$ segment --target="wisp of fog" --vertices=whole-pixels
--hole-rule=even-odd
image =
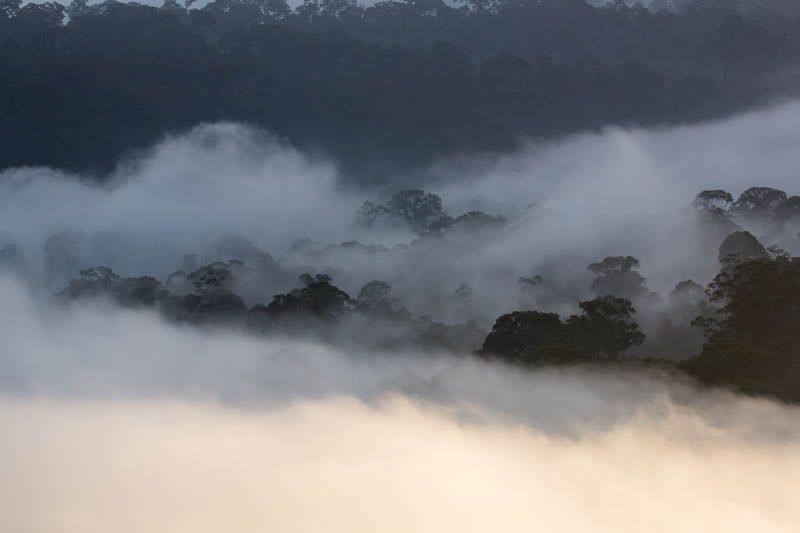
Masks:
[[[653,131],[616,129],[531,145],[512,155],[444,160],[423,175],[406,178],[405,187],[420,186],[441,196],[446,210],[454,216],[473,209],[503,215],[515,224],[534,218],[536,223],[488,245],[464,250],[462,260],[432,256],[413,279],[416,288],[427,283],[433,289],[445,283],[451,292],[464,281],[484,295],[494,294],[493,311],[508,309],[511,296],[500,281],[530,275],[540,263],[558,259],[561,288],[587,284],[586,265],[606,255],[633,255],[639,258],[652,290],[668,289],[688,277],[704,283],[716,274],[716,242],[708,243],[679,215],[701,189],[721,188],[737,194],[751,185],[768,185],[795,193],[799,104],[792,103],[714,123]],[[0,246],[14,243],[25,253],[27,274],[44,280],[42,251],[48,239],[64,231],[71,232],[76,265],[108,265],[120,274],[166,276],[178,268],[184,254],[210,252],[214,243],[225,237],[243,237],[277,258],[285,255],[292,242],[303,237],[325,244],[354,240],[388,246],[410,241],[415,235],[359,229],[352,224],[362,200],[383,198],[404,186],[363,188],[356,186],[324,159],[301,153],[263,132],[232,124],[203,125],[182,136],[169,138],[138,158],[126,162],[104,185],[44,168],[20,168],[0,173]],[[403,265],[367,261],[353,265],[357,258],[348,255],[341,263],[332,258],[327,266],[346,269],[353,279],[345,287],[353,291],[371,279],[395,279]],[[794,233],[775,243],[792,252],[800,251],[800,241]],[[50,279],[52,291],[61,288],[69,278]]]
[[[102,299],[54,307],[48,297],[63,286],[45,281],[44,248],[51,236],[67,230],[73,234],[78,264],[105,264],[124,274],[169,275],[187,253],[208,253],[220,239],[236,235],[288,263],[292,241],[305,237],[325,244],[354,240],[388,247],[415,236],[356,227],[352,222],[363,199],[383,199],[395,189],[357,186],[322,157],[306,155],[265,133],[235,124],[214,124],[163,141],[146,153],[125,163],[103,185],[46,168],[19,168],[0,174],[0,246],[15,243],[24,253],[26,267],[0,275],[0,523],[5,532],[413,531],[794,531],[800,521],[795,488],[800,484],[800,411],[776,402],[707,389],[664,370],[562,368],[525,371],[465,354],[347,349],[309,340],[253,336],[233,327],[195,327],[170,324],[153,311],[124,309]],[[800,164],[800,105],[794,103],[710,124],[653,131],[614,129],[536,144],[509,156],[442,160],[424,175],[427,189],[440,195],[451,214],[477,210],[504,215],[516,229],[496,242],[462,250],[457,261],[435,255],[407,277],[419,292],[468,281],[482,294],[496,294],[487,304],[491,312],[514,309],[514,296],[503,284],[550,260],[568,259],[555,275],[578,294],[586,290],[586,264],[601,255],[630,254],[640,258],[651,288],[663,289],[691,276],[706,283],[718,268],[715,255],[692,254],[706,245],[680,215],[700,189],[721,188],[737,193],[753,184],[793,189]],[[403,263],[346,257],[329,261],[350,275],[348,290],[374,278],[397,280]],[[800,249],[795,234],[780,244],[792,252]],[[423,178],[408,176],[407,186],[417,186]]]

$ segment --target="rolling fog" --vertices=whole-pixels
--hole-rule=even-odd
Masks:
[[[0,523],[14,531],[100,532],[105,531],[262,531],[266,528],[284,531],[464,531],[554,529],[565,531],[663,531],[723,529],[727,531],[791,531],[800,517],[793,489],[800,480],[800,411],[768,401],[701,389],[663,374],[569,369],[530,372],[452,355],[351,353],[316,344],[167,325],[152,313],[122,311],[94,301],[67,312],[44,305],[7,278],[0,283],[1,318],[7,327],[0,362],[3,394],[0,398]]]
[[[123,310],[106,301],[80,302],[67,308],[52,305],[47,298],[68,280],[48,278],[43,246],[55,234],[69,230],[75,268],[102,263],[125,275],[151,274],[162,278],[178,268],[185,253],[218,259],[220,239],[240,236],[287,265],[302,266],[309,258],[289,249],[295,239],[310,238],[321,246],[352,240],[389,247],[417,238],[408,231],[359,228],[353,222],[362,200],[384,201],[396,190],[421,185],[439,195],[451,216],[474,210],[507,216],[510,228],[500,238],[467,240],[440,252],[429,246],[413,264],[403,255],[319,254],[313,268],[342,271],[341,285],[351,292],[370,279],[385,279],[414,311],[426,307],[417,294],[438,298],[469,282],[494,315],[516,308],[516,277],[539,273],[576,298],[589,293],[587,264],[608,255],[636,255],[651,290],[666,291],[687,277],[706,284],[718,269],[717,248],[682,211],[700,190],[722,188],[736,195],[755,184],[798,193],[800,104],[789,104],[712,124],[656,131],[612,129],[529,146],[513,156],[443,160],[423,176],[405,177],[404,186],[358,187],[321,155],[302,154],[265,133],[230,124],[205,125],[125,161],[105,185],[48,169],[15,169],[0,177],[0,247],[15,242],[24,260],[0,277],[0,473],[0,524],[10,531],[348,531],[675,531],[679,530],[792,531],[800,518],[794,490],[800,480],[800,414],[795,407],[703,389],[666,373],[580,369],[525,371],[456,354],[346,350],[305,340],[251,337],[235,329],[170,325],[151,312]],[[797,234],[777,236],[780,245],[797,253]]]
[[[333,282],[354,296],[365,283],[377,279],[390,282],[394,296],[412,311],[447,322],[465,319],[440,313],[435,302],[447,300],[463,282],[471,286],[490,317],[517,307],[519,298],[518,277],[540,275],[550,291],[570,296],[552,308],[563,313],[572,311],[569,302],[587,297],[592,276],[585,266],[610,255],[632,255],[638,258],[649,289],[665,295],[679,282],[690,278],[704,285],[718,272],[717,249],[723,236],[705,234],[684,210],[700,190],[722,188],[736,196],[750,186],[771,186],[796,194],[800,105],[793,103],[712,124],[655,131],[610,129],[544,143],[531,143],[519,153],[491,158],[464,157],[440,162],[423,175],[397,177],[391,185],[360,187],[322,156],[300,153],[268,134],[232,124],[204,125],[180,137],[166,139],[147,153],[126,159],[105,184],[47,169],[18,169],[4,172],[0,181],[0,246],[15,243],[22,252],[22,274],[46,296],[64,287],[80,268],[105,264],[121,275],[152,275],[162,279],[180,268],[185,254],[197,254],[200,265],[264,251],[287,267],[330,272]],[[475,210],[508,218],[508,230],[444,247],[422,243],[411,253],[372,253],[360,249],[328,248],[349,241],[391,248],[413,242],[418,236],[405,228],[362,228],[353,224],[362,201],[382,202],[401,189],[417,187],[441,196],[445,212],[454,217]],[[288,282],[260,287],[250,306],[295,287],[296,274]],[[796,254],[800,249],[796,230],[783,235],[770,235],[763,244],[776,244]],[[49,239],[65,231],[66,238],[55,245],[60,270],[48,269],[43,251]],[[302,237],[315,243],[309,251],[290,252],[291,244]],[[247,249],[224,247],[233,238],[247,238]],[[747,227],[761,238],[763,231]]]
[[[356,531],[526,530],[541,527],[570,531],[664,531],[724,528],[730,531],[790,531],[799,517],[792,490],[800,478],[797,462],[800,417],[796,409],[719,393],[701,393],[658,376],[538,373],[521,376],[511,369],[447,359],[419,360],[410,353],[392,361],[377,353],[367,362],[325,347],[249,340],[221,334],[207,335],[164,325],[151,316],[87,308],[72,316],[43,317],[6,283],[2,300],[16,305],[10,320],[13,355],[26,362],[27,393],[6,395],[0,403],[3,448],[0,517],[13,531],[216,531],[307,530]],[[294,400],[275,399],[275,393],[290,393]]]
[[[7,474],[1,487],[3,523],[15,531],[80,531],[86,533],[113,531],[334,531],[527,531],[541,529],[572,532],[709,530],[774,532],[793,530],[799,517],[793,490],[800,479],[796,445],[744,442],[699,420],[693,413],[679,412],[664,420],[640,418],[621,425],[612,432],[593,432],[571,442],[505,423],[463,424],[444,413],[396,399],[374,409],[348,398],[323,402],[302,402],[284,410],[262,413],[230,411],[214,405],[161,402],[50,403],[33,401],[0,403],[4,450],[0,463]]]

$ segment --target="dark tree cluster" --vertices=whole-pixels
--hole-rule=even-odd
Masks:
[[[463,324],[447,325],[435,322],[428,316],[416,316],[402,307],[391,295],[391,285],[377,280],[365,284],[356,300],[335,285],[329,275],[305,273],[299,276],[299,287],[288,293],[274,295],[268,304],[256,304],[249,308],[245,302],[250,295],[239,296],[234,290],[243,290],[236,278],[246,272],[247,266],[241,261],[233,260],[206,265],[187,275],[182,270],[172,274],[164,284],[151,276],[121,277],[107,267],[99,266],[82,269],[79,278],[72,279],[67,287],[53,296],[56,302],[66,304],[87,299],[105,299],[128,308],[156,310],[169,321],[200,326],[219,326],[241,328],[252,334],[301,336],[333,342],[351,343],[354,337],[359,348],[388,349],[411,348],[432,351],[468,352],[481,341],[485,333],[472,321]]]
[[[708,190],[700,192],[696,197],[692,206],[698,213],[708,216],[738,220],[745,222],[749,219],[760,219],[772,222],[782,223],[793,220],[800,216],[800,196],[794,195],[790,197],[784,191],[769,187],[760,186],[747,188],[734,202],[733,196],[728,192],[723,190]]]
[[[606,257],[602,262],[589,264],[588,269],[598,276],[591,284],[592,291],[598,294],[610,294],[630,297],[635,297],[645,291],[646,280],[637,270],[640,266],[638,259],[631,256],[621,256],[617,257]]]
[[[385,205],[375,204],[370,201],[365,201],[356,215],[356,223],[364,228],[376,228],[383,229],[392,228],[409,230],[421,236],[443,237],[450,240],[458,240],[507,229],[508,225],[507,219],[500,215],[491,215],[478,211],[471,211],[452,218],[442,208],[442,200],[438,195],[415,189],[399,190]]]
[[[608,296],[580,302],[581,315],[572,315],[563,323],[558,314],[533,311],[514,312],[498,318],[479,353],[500,358],[509,362],[531,365],[554,364],[572,364],[602,361],[616,361],[622,352],[634,345],[641,345],[646,338],[633,318],[635,310],[629,300]]]
[[[681,363],[681,367],[707,384],[733,386],[745,392],[772,395],[782,399],[795,402],[800,401],[800,260],[781,257],[773,259],[767,258],[751,259],[738,264],[732,269],[724,269],[709,286],[707,292],[711,302],[718,305],[715,314],[698,318],[696,322],[705,328],[709,337],[700,354]]]
[[[149,276],[121,278],[108,267],[99,266],[81,270],[80,278],[72,280],[66,288],[54,296],[56,300],[64,303],[87,298],[106,298],[124,306],[134,308],[156,308],[167,318],[174,321],[198,324],[229,324],[240,321],[247,309],[243,300],[219,281],[210,284],[198,283],[194,292],[187,294],[176,294],[170,291],[158,280]]]

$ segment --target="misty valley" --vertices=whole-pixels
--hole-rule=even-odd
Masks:
[[[800,3],[790,0],[188,0],[0,0],[0,533],[410,532],[795,532],[800,524],[800,148]]]
[[[353,218],[353,231],[413,235],[412,240],[387,246],[349,241],[331,245],[300,237],[281,256],[269,254],[244,237],[228,236],[212,242],[204,252],[183,255],[178,269],[162,280],[149,276],[122,277],[107,266],[84,266],[84,262],[126,242],[109,242],[109,236],[63,231],[47,239],[43,248],[43,283],[57,284],[77,273],[51,300],[64,306],[101,298],[130,309],[152,309],[169,322],[203,328],[223,327],[253,336],[303,338],[358,351],[442,352],[500,360],[523,366],[601,364],[655,366],[663,370],[683,371],[705,383],[730,387],[746,392],[772,395],[786,401],[800,400],[796,303],[800,293],[800,265],[784,247],[795,248],[800,238],[800,198],[770,187],[750,187],[735,200],[726,190],[704,190],[676,216],[680,222],[670,237],[676,241],[693,231],[694,261],[707,267],[718,262],[719,270],[711,281],[682,280],[664,295],[649,289],[637,257],[607,256],[588,265],[588,286],[563,286],[550,258],[528,269],[527,276],[513,277],[521,268],[495,252],[495,247],[514,246],[529,233],[564,215],[531,204],[511,218],[472,211],[452,217],[444,212],[440,196],[420,190],[400,190],[383,205],[365,201]],[[18,247],[11,243],[2,250],[3,265],[22,275],[33,270]],[[556,258],[567,269],[585,255],[561,250]],[[457,275],[479,280],[477,290]],[[745,227],[761,235],[767,246]]]

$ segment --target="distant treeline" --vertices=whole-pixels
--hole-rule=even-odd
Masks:
[[[401,275],[384,272],[399,286],[410,287],[402,279],[425,268],[421,262],[439,250],[440,257],[458,261],[457,246],[483,250],[500,242],[509,232],[534,230],[541,220],[531,220],[520,228],[509,227],[506,218],[473,211],[454,218],[443,214],[440,197],[420,190],[400,191],[384,206],[366,202],[359,214],[359,225],[404,224],[419,234],[419,238],[391,249],[352,241],[328,246],[302,238],[291,246],[292,259],[273,257],[245,239],[231,238],[220,244],[216,257],[226,258],[201,266],[195,253],[184,256],[181,267],[162,281],[150,276],[121,277],[105,266],[83,267],[53,299],[61,305],[101,297],[130,308],[154,310],[171,322],[200,327],[223,326],[266,337],[285,336],[308,339],[359,350],[468,354],[530,368],[561,366],[651,367],[692,376],[703,383],[800,404],[800,260],[776,245],[766,246],[737,222],[761,228],[768,235],[796,234],[800,218],[800,198],[770,187],[750,187],[735,200],[724,190],[703,190],[683,215],[708,236],[724,236],[717,252],[720,271],[706,287],[690,279],[679,282],[668,295],[650,291],[634,256],[608,256],[587,266],[592,273],[591,298],[576,302],[579,312],[566,315],[546,310],[557,300],[571,300],[569,293],[553,289],[552,281],[538,274],[518,279],[519,304],[494,318],[486,297],[464,282],[448,297],[420,283],[400,292],[384,279],[372,279],[351,295],[338,285],[328,271],[344,281],[359,273],[354,265],[349,272],[325,267],[326,256],[348,257],[352,266],[359,256],[399,261]],[[81,237],[67,231],[52,236],[43,248],[49,277],[76,271]],[[29,273],[23,252],[12,244],[0,250],[0,266]],[[426,293],[426,304],[411,311],[407,306],[420,291]]]
[[[444,154],[512,149],[524,137],[546,137],[609,125],[648,125],[693,121],[717,117],[792,91],[788,67],[795,65],[800,37],[800,18],[762,9],[741,12],[731,0],[692,1],[679,12],[649,10],[616,2],[595,8],[580,0],[476,0],[451,6],[437,0],[387,1],[366,8],[348,0],[307,1],[293,11],[284,0],[218,0],[196,10],[167,0],[162,8],[107,2],[89,6],[85,0],[76,0],[68,7],[53,3],[20,5],[19,0],[0,0],[0,166],[46,165],[103,176],[125,154],[149,146],[162,136],[207,121],[230,120],[255,124],[289,139],[294,145],[323,151],[338,160],[346,171],[362,179],[417,168]]]

